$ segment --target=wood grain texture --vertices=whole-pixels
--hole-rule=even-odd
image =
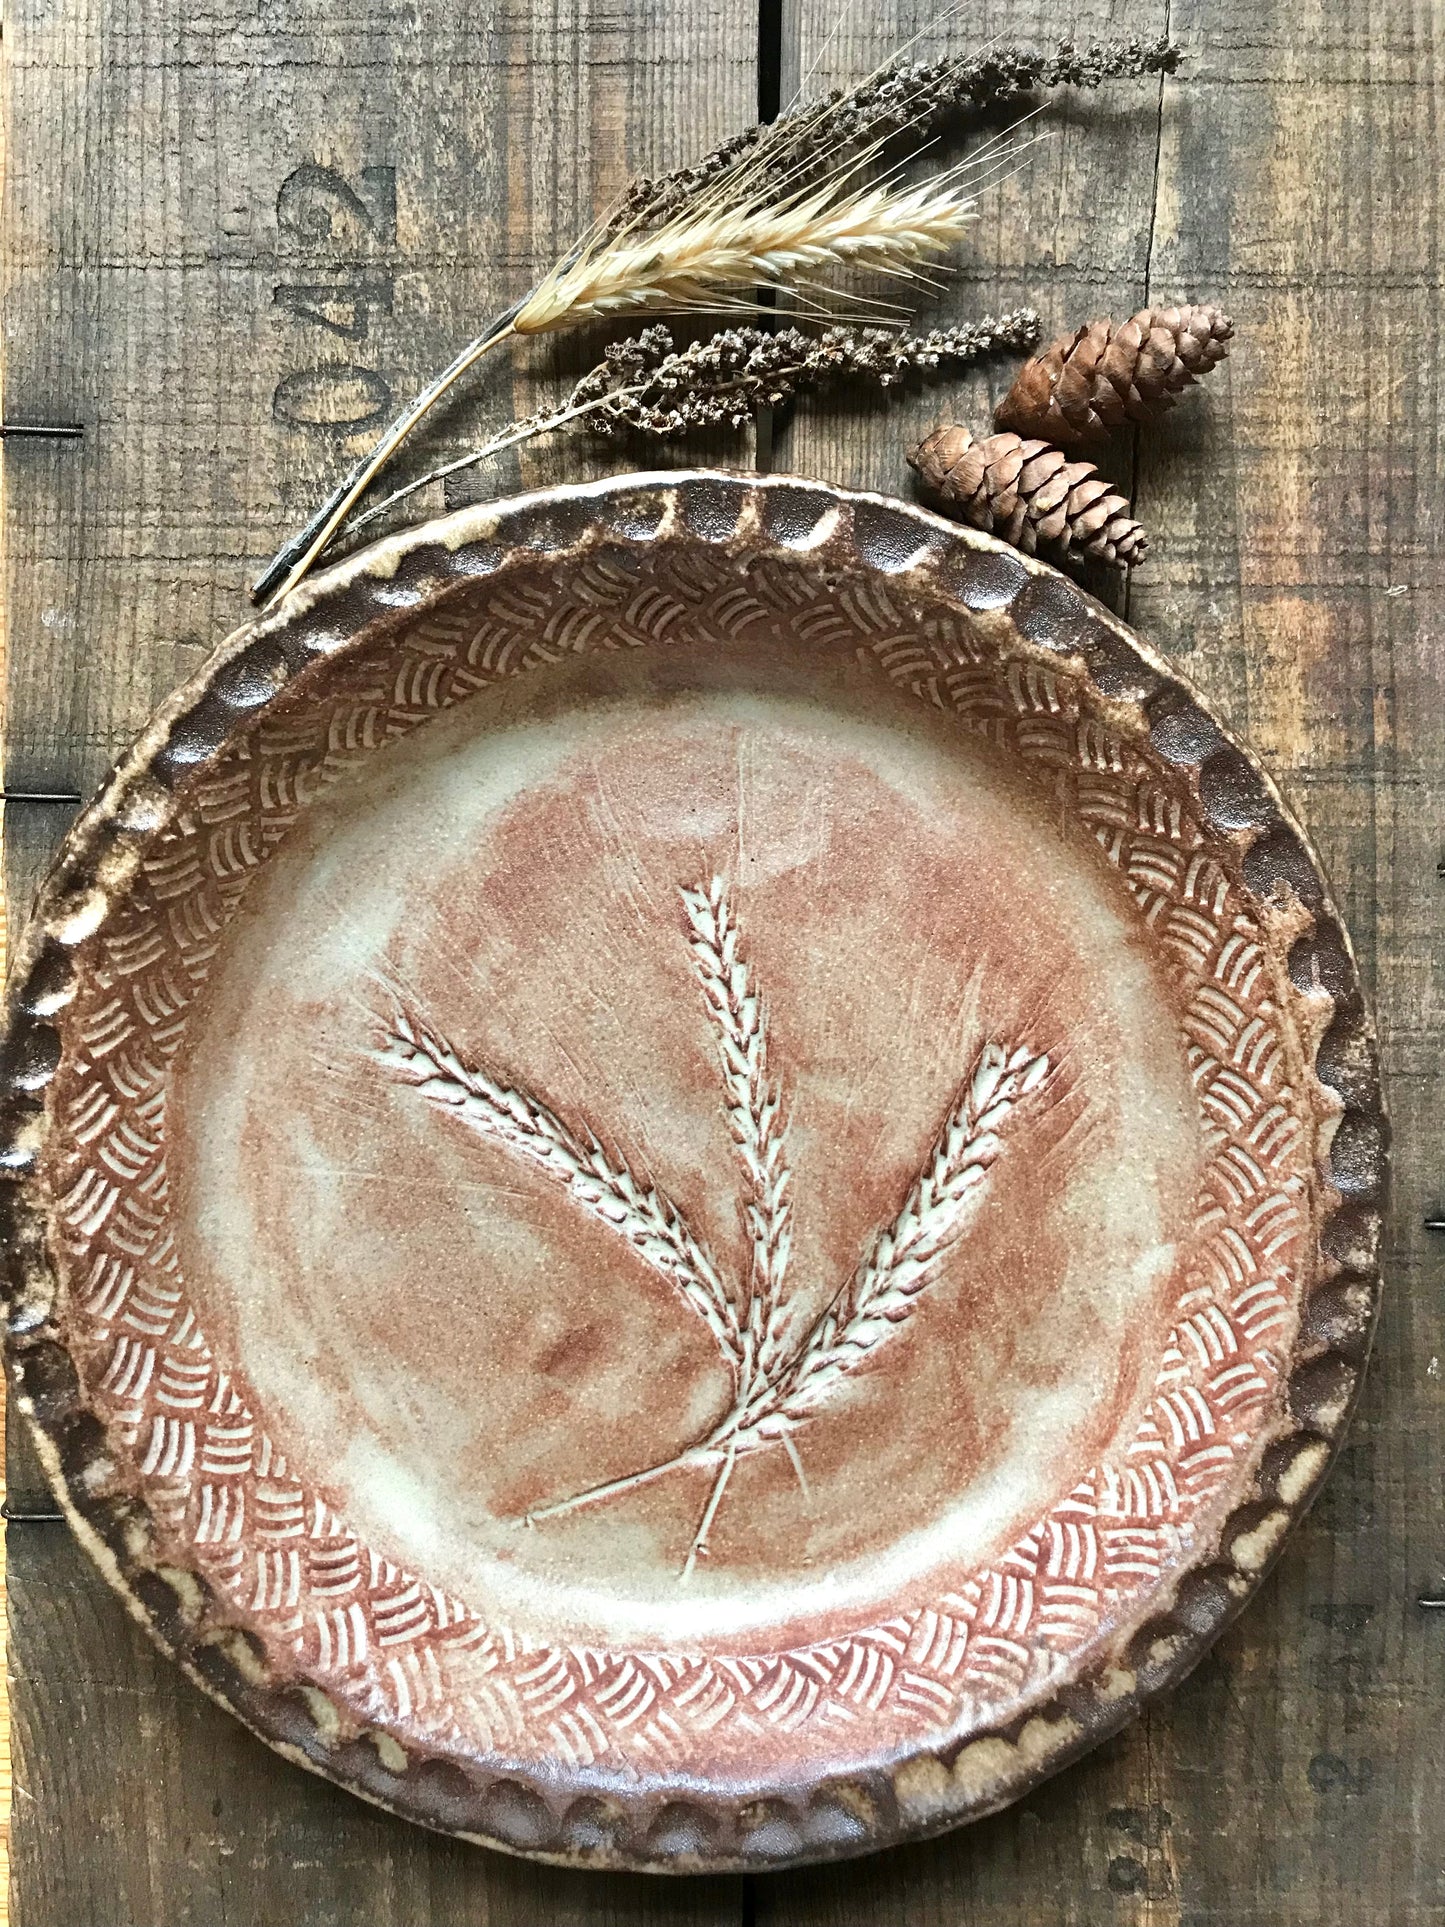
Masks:
[[[755,20],[729,6],[698,10],[677,0],[507,0],[483,10],[456,0],[223,4],[200,13],[182,0],[142,0],[118,12],[94,0],[21,0],[5,22],[12,120],[28,132],[12,154],[4,244],[8,292],[6,404],[11,419],[81,421],[83,443],[11,443],[8,554],[12,638],[7,697],[7,781],[10,789],[89,789],[156,701],[249,611],[243,586],[393,411],[491,314],[527,287],[633,172],[671,165],[756,115]],[[496,361],[436,426],[433,453],[525,412],[552,363],[584,352],[579,342]],[[490,471],[495,490],[549,477],[579,458],[561,445]]]
[[[974,248],[939,309],[949,319],[1029,298],[1051,326],[1178,295],[1222,301],[1241,327],[1230,363],[1162,431],[1116,453],[1156,542],[1129,613],[1263,752],[1321,848],[1374,985],[1397,1141],[1386,1311],[1365,1400],[1333,1478],[1263,1594],[1177,1695],[1021,1806],[962,1834],[835,1870],[741,1884],[593,1881],[466,1851],[376,1815],[267,1754],[154,1656],[58,1525],[12,1527],[18,1782],[16,1918],[26,1927],[257,1921],[724,1922],[750,1911],[762,1927],[1434,1927],[1445,1920],[1439,1817],[1445,1810],[1445,1618],[1414,1603],[1445,1588],[1445,1338],[1439,1312],[1445,1250],[1419,1227],[1445,1191],[1438,1165],[1445,1007],[1436,958],[1445,748],[1440,662],[1440,15],[1432,0],[1347,9],[1325,0],[1145,0],[1139,6],[989,0],[953,23],[954,42],[1172,30],[1190,55],[1181,77],[1057,103],[1048,140],[989,202]],[[85,789],[166,690],[244,613],[243,582],[360,442],[295,420],[407,389],[542,262],[629,168],[675,158],[753,116],[753,9],[508,4],[484,21],[457,5],[186,9],[173,0],[102,12],[96,0],[23,0],[6,25],[12,113],[31,133],[10,160],[8,414],[83,419],[87,440],[7,449],[11,657],[6,772],[12,789]],[[775,465],[906,494],[902,449],[945,412],[981,420],[1008,370],[914,392],[900,409],[804,410],[776,425]],[[828,0],[786,0],[783,90],[822,53],[817,82],[859,73],[925,17],[894,0],[845,16]],[[6,865],[15,906],[63,824],[64,805],[9,806]],[[530,382],[483,381],[434,446],[528,406]],[[539,452],[524,479],[597,466],[576,446]],[[12,1499],[45,1503],[34,1465],[11,1449]]]
[[[1440,1193],[1438,1155],[1445,1006],[1438,970],[1440,818],[1445,759],[1440,663],[1440,193],[1433,144],[1441,113],[1439,10],[1388,0],[1369,8],[1172,0],[1167,8],[986,6],[959,33],[1171,31],[1189,55],[1179,80],[1108,89],[1095,105],[1063,106],[1059,133],[1009,185],[942,310],[960,320],[1002,300],[1032,299],[1053,329],[1153,297],[1215,299],[1235,316],[1241,336],[1227,366],[1159,432],[1114,452],[1156,546],[1127,599],[1128,613],[1261,751],[1320,846],[1375,992],[1397,1144],[1385,1312],[1366,1396],[1331,1482],[1264,1593],[1179,1692],[1030,1802],[970,1831],[848,1870],[779,1880],[760,1896],[758,1919],[772,1927],[981,1922],[1016,1927],[1111,1921],[1135,1927],[1416,1927],[1445,1920],[1439,1832],[1444,1803],[1445,1617],[1415,1603],[1443,1574],[1441,1248],[1421,1226]],[[904,493],[904,444],[944,412],[979,421],[1003,382],[978,378],[946,396],[917,396],[910,417],[801,415],[778,442],[781,464]],[[831,40],[823,71],[858,71],[922,16],[882,7]],[[793,65],[810,64],[837,15],[823,0],[792,0]]]
[[[490,313],[521,291],[632,172],[670,166],[755,117],[756,47],[753,13],[668,0],[506,0],[494,7],[377,0],[193,7],[167,0],[114,9],[94,0],[24,0],[7,15],[3,56],[13,145],[5,204],[6,412],[11,420],[81,420],[84,441],[7,444],[6,553],[11,645],[6,686],[5,773],[9,792],[88,791],[163,694],[248,612],[245,583],[364,443],[377,409],[410,393]],[[741,1911],[739,1882],[595,1882],[464,1849],[372,1812],[285,1766],[154,1656],[59,1525],[13,1524],[17,1781],[14,1915],[23,1927],[214,1927],[219,1921],[572,1923],[732,1923]],[[583,343],[495,364],[431,435],[433,458],[529,408]],[[68,819],[65,805],[8,805],[8,901],[21,907]],[[561,446],[491,472],[495,490],[548,479],[582,458]],[[32,1454],[11,1444],[14,1509],[49,1509]],[[359,417],[354,434],[326,418]]]

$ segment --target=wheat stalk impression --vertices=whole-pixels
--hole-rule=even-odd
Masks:
[[[745,1299],[747,1314],[739,1389],[772,1379],[783,1352],[786,1317],[784,1287],[791,1246],[789,1189],[792,1177],[783,1153],[785,1132],[780,1092],[768,1075],[766,1014],[751,985],[748,965],[739,952],[740,934],[721,880],[715,877],[707,891],[683,889],[681,898],[691,931],[694,964],[714,1031],[730,1130],[749,1190],[744,1212],[751,1249],[751,1276]]]
[[[709,1535],[739,1457],[781,1444],[807,1490],[793,1435],[832,1402],[850,1376],[871,1363],[910,1319],[966,1230],[989,1172],[1004,1149],[1004,1132],[1018,1109],[1050,1084],[1050,1059],[1026,1046],[984,1045],[898,1215],[873,1238],[855,1274],[806,1328],[795,1332],[786,1285],[791,1245],[791,1174],[786,1157],[787,1124],[781,1087],[769,1068],[768,1026],[723,879],[680,892],[694,968],[713,1035],[729,1129],[746,1185],[743,1213],[749,1242],[748,1276],[734,1292],[679,1210],[656,1185],[645,1185],[592,1133],[576,1134],[539,1100],[468,1065],[440,1033],[402,1009],[391,1018],[378,1061],[437,1108],[544,1169],[661,1273],[711,1333],[731,1376],[728,1408],[704,1436],[670,1459],[535,1508],[526,1519],[531,1525],[613,1499],[682,1468],[707,1467],[713,1477],[681,1574],[685,1579],[707,1553]]]
[[[715,1262],[687,1226],[680,1212],[657,1187],[641,1185],[622,1159],[609,1153],[595,1136],[577,1137],[541,1102],[516,1089],[502,1086],[465,1064],[441,1035],[399,1010],[394,1019],[379,1060],[411,1083],[421,1097],[458,1117],[469,1128],[526,1158],[566,1187],[580,1205],[623,1238],[678,1289],[691,1309],[702,1318],[726,1358],[741,1370],[743,1347],[737,1308],[723,1286]]]
[[[964,1231],[978,1191],[1004,1147],[999,1134],[1019,1103],[1042,1087],[1050,1071],[1049,1059],[1023,1046],[1011,1052],[993,1041],[985,1045],[934,1147],[930,1160],[916,1179],[896,1220],[877,1235],[850,1287],[829,1306],[810,1333],[766,1414],[755,1422],[762,1442],[802,1422],[825,1402],[842,1376],[856,1369],[914,1313],[919,1297]]]

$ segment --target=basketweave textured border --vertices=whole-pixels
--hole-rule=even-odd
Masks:
[[[1115,620],[1054,572],[914,508],[795,481],[677,473],[582,485],[454,516],[355,557],[234,638],[162,711],[74,831],[43,893],[16,965],[4,1066],[12,1373],[67,1513],[133,1611],[197,1681],[282,1750],[359,1792],[429,1824],[543,1857],[667,1869],[774,1864],[864,1850],[992,1810],[1120,1724],[1145,1695],[1183,1673],[1253,1588],[1292,1519],[1312,1496],[1354,1398],[1373,1323],[1386,1138],[1370,1031],[1348,945],[1308,849],[1266,778],[1202,711],[1191,691]],[[1316,1045],[1316,1071],[1341,1112],[1327,1155],[1332,1207],[1316,1280],[1291,1355],[1278,1361],[1289,1395],[1244,1503],[1197,1549],[1166,1614],[1133,1628],[1082,1677],[1007,1726],[941,1753],[923,1746],[893,1767],[751,1800],[560,1791],[517,1772],[482,1781],[440,1755],[410,1757],[389,1733],[346,1731],[323,1691],[294,1677],[276,1678],[204,1577],[164,1567],[146,1507],[121,1495],[100,1496],[104,1429],[59,1337],[33,1173],[60,1048],[54,1020],[72,996],[72,957],[133,882],[148,842],[170,819],[173,791],[317,662],[383,643],[449,582],[501,570],[509,553],[579,561],[602,544],[650,544],[680,537],[721,554],[807,556],[810,567],[1009,626],[1036,693],[1020,705],[1048,729],[1050,665],[1085,684],[1120,727],[1186,775],[1201,820],[1239,854],[1237,884],[1290,939],[1288,965]],[[929,668],[895,646],[883,666],[906,683]]]
[[[1319,1130],[1332,1127],[1280,988],[1283,959],[1197,821],[1172,767],[1119,734],[1070,670],[1032,652],[988,609],[966,621],[898,585],[818,566],[812,546],[714,546],[675,526],[667,538],[542,555],[514,547],[490,570],[419,603],[411,622],[377,646],[349,647],[238,730],[185,780],[127,892],[84,946],[49,1103],[54,1126],[43,1175],[66,1308],[62,1333],[110,1450],[163,1535],[168,1563],[194,1572],[242,1626],[329,1702],[340,1734],[371,1733],[467,1762],[517,1765],[540,1754],[593,1793],[631,1776],[773,1791],[816,1775],[820,1757],[837,1773],[980,1732],[1051,1696],[1215,1527],[1270,1436],[1303,1276],[1312,1274]],[[763,634],[847,660],[986,741],[1104,853],[1120,911],[1166,960],[1208,1159],[1174,1272],[1180,1286],[1141,1420],[990,1559],[879,1616],[804,1643],[663,1649],[558,1643],[523,1634],[366,1542],[327,1490],[281,1453],[241,1372],[215,1353],[171,1231],[170,1080],[232,919],[311,805],[347,772],[483,688],[600,651],[705,657]],[[767,1262],[729,1290],[675,1205],[518,1089],[494,1086],[412,1011],[390,1019],[387,1070],[493,1131],[600,1197],[604,1221],[662,1262],[733,1363],[734,1410],[792,1429],[829,1376],[808,1376],[768,1307]],[[930,1232],[970,1138],[960,1110],[879,1247],[896,1260]],[[694,957],[721,941],[747,975],[722,877],[688,898]],[[899,1329],[889,1315],[844,1317],[837,1338],[848,1366]],[[769,1079],[757,1064],[737,1096],[745,1139]],[[1034,1112],[1071,1083],[1043,1061]],[[759,1312],[761,1385],[743,1341]],[[720,1500],[731,1468],[724,1450],[710,1474]],[[788,1183],[776,1138],[769,1182]]]

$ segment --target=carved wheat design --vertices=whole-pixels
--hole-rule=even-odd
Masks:
[[[681,1576],[706,1554],[708,1537],[738,1458],[781,1443],[804,1481],[793,1437],[908,1322],[945,1259],[963,1237],[1015,1111],[1049,1084],[1051,1060],[1027,1047],[986,1043],[894,1221],[874,1236],[856,1273],[807,1329],[791,1341],[786,1281],[791,1244],[791,1175],[785,1157],[786,1124],[782,1092],[769,1070],[767,1021],[722,878],[681,892],[691,953],[713,1034],[729,1128],[748,1188],[743,1208],[750,1244],[750,1272],[740,1291],[730,1293],[709,1253],[659,1187],[645,1186],[591,1133],[579,1137],[536,1099],[467,1065],[439,1033],[404,1011],[392,1018],[379,1059],[433,1104],[545,1169],[661,1272],[708,1327],[731,1373],[732,1393],[728,1409],[706,1435],[677,1456],[532,1510],[530,1524],[619,1497],[681,1467],[707,1466],[714,1476]]]
[[[777,1422],[796,1425],[827,1398],[837,1379],[858,1367],[912,1316],[921,1293],[963,1233],[978,1190],[1003,1149],[1000,1132],[1018,1103],[1043,1085],[1050,1068],[1048,1058],[1021,1046],[1010,1055],[1001,1045],[986,1044],[971,1077],[944,1126],[927,1167],[916,1180],[899,1215],[887,1229],[878,1233],[852,1284],[830,1305],[804,1342],[792,1375],[775,1405]]]
[[[766,1013],[751,985],[748,963],[740,954],[739,933],[721,878],[714,878],[707,891],[683,889],[680,894],[691,929],[694,963],[715,1034],[729,1126],[749,1188],[744,1213],[751,1243],[752,1273],[746,1298],[745,1381],[769,1380],[782,1360],[787,1325],[784,1286],[791,1245],[789,1189],[792,1177],[784,1157],[784,1129],[780,1092],[768,1077]]]
[[[542,1103],[517,1089],[501,1086],[464,1062],[441,1034],[400,1010],[394,1016],[379,1058],[432,1104],[457,1116],[470,1129],[524,1156],[568,1188],[579,1203],[632,1246],[679,1290],[685,1302],[702,1318],[725,1356],[740,1370],[743,1350],[738,1310],[721,1281],[716,1263],[660,1188],[641,1184],[621,1158],[610,1154],[595,1136],[577,1137]]]

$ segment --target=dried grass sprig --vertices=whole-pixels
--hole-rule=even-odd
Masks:
[[[406,408],[295,536],[285,543],[251,588],[255,601],[269,604],[301,581],[347,520],[357,501],[421,420],[485,355],[518,331],[518,319],[530,309],[533,331],[613,308],[558,306],[559,286],[588,260],[590,283],[601,298],[616,302],[621,286],[604,287],[599,258],[611,244],[634,253],[647,229],[685,221],[689,211],[707,220],[738,206],[757,206],[773,193],[792,196],[866,147],[905,129],[923,135],[967,108],[1015,97],[1031,88],[1069,84],[1094,88],[1109,78],[1173,71],[1181,55],[1175,45],[1134,41],[1075,47],[1065,42],[1050,56],[1002,45],[982,54],[908,66],[890,63],[854,87],[800,107],[778,122],[738,134],[701,162],[632,188],[617,211],[552,270],[540,288],[491,321]],[[664,264],[654,262],[645,272],[659,285],[669,280]]]
[[[989,105],[1013,103],[1026,93],[1066,86],[1095,89],[1111,79],[1129,79],[1176,72],[1183,50],[1167,39],[1146,42],[1136,38],[1115,42],[1092,42],[1081,48],[1064,40],[1049,54],[1005,43],[975,54],[948,56],[926,63],[889,62],[851,88],[799,104],[772,123],[761,124],[729,138],[700,161],[668,175],[632,182],[607,223],[609,233],[663,220],[745,168],[757,183],[783,175],[806,180],[808,167],[832,166],[857,147],[905,133],[921,138],[940,131],[959,116]]]
[[[661,440],[715,427],[746,427],[760,408],[784,406],[799,395],[852,380],[886,390],[910,378],[960,367],[989,353],[1025,351],[1037,343],[1041,326],[1035,310],[1023,308],[973,323],[909,334],[873,327],[833,326],[813,334],[791,326],[770,331],[757,327],[727,328],[678,350],[671,332],[659,323],[608,347],[602,361],[578,381],[562,405],[508,425],[485,444],[415,478],[348,523],[347,536],[361,533],[419,490],[530,440],[578,423],[603,436],[634,432]]]
[[[677,351],[666,329],[654,327],[609,349],[602,363],[576,384],[568,404],[605,403],[588,424],[595,433],[640,432],[659,439],[720,426],[743,427],[761,407],[784,407],[802,392],[815,392],[852,379],[886,390],[916,376],[956,369],[988,354],[1024,350],[1036,341],[1041,327],[1035,310],[1023,308],[973,323],[912,334],[883,329],[834,326],[813,334],[795,327],[727,329]]]

